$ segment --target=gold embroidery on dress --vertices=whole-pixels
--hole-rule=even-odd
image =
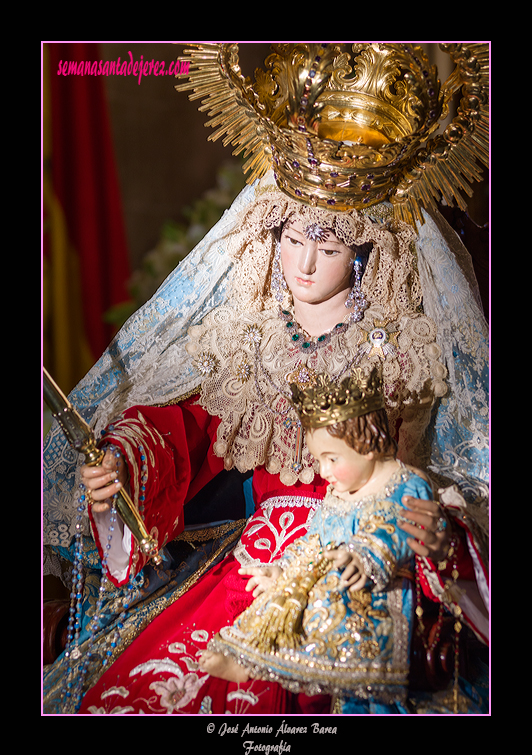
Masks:
[[[377,531],[377,529],[384,529],[387,533],[392,534],[395,532],[395,526],[390,523],[387,523],[383,516],[371,515],[368,520],[362,527],[362,531],[369,533],[373,533]]]
[[[408,676],[408,654],[403,651],[408,645],[408,627],[401,614],[402,592],[400,584],[392,583],[386,594],[376,596],[369,590],[348,590],[348,600],[338,591],[339,577],[326,566],[322,558],[323,552],[319,536],[313,535],[307,539],[294,542],[287,550],[292,552],[287,567],[275,585],[257,598],[240,616],[234,626],[224,627],[208,647],[229,656],[246,667],[252,678],[265,678],[279,682],[292,691],[310,694],[348,692],[362,698],[369,695],[384,700],[399,699]],[[346,618],[348,608],[352,614]]]

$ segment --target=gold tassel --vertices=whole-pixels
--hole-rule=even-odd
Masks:
[[[263,594],[267,599],[267,606],[265,612],[261,614],[258,631],[256,628],[257,620],[256,610],[250,617],[254,625],[253,635],[248,642],[251,647],[261,653],[270,653],[282,648],[294,649],[299,645],[303,634],[302,621],[304,612],[307,606],[309,592],[316,583],[331,568],[331,560],[322,557],[315,566],[309,564],[308,571],[301,576],[291,580],[279,591],[270,597],[268,592]],[[245,632],[245,626],[243,621],[240,628]]]

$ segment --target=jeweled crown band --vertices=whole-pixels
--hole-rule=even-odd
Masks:
[[[197,44],[184,52],[189,66],[188,82],[176,86],[177,91],[193,90],[190,99],[202,98],[201,110],[207,110],[211,118],[206,124],[216,129],[210,139],[221,138],[235,147],[234,154],[244,153],[250,183],[273,168],[278,187],[287,195],[310,206],[342,212],[367,208],[386,200],[392,203],[395,219],[414,225],[424,222],[421,210],[436,207],[442,196],[448,204],[468,208],[463,194],[471,195],[470,183],[484,179],[480,164],[488,165],[489,128],[489,47],[488,43],[441,44],[455,64],[455,69],[442,86],[422,46],[409,43],[301,43],[273,45],[264,70],[257,69],[254,83],[240,71],[238,44]],[[436,133],[458,88],[464,94],[456,116],[440,135]]]
[[[302,425],[307,429],[315,429],[351,419],[385,407],[382,377],[378,369],[374,368],[369,375],[365,375],[362,370],[357,368],[351,377],[346,378],[339,384],[334,383],[328,376],[323,374],[317,375],[314,384],[302,390],[296,383],[291,383],[292,401],[300,417]]]

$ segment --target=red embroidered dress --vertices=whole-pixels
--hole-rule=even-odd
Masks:
[[[85,696],[79,713],[251,713],[330,712],[330,699],[324,696],[313,698],[293,695],[274,683],[254,680],[244,683],[229,683],[200,672],[197,656],[221,627],[231,622],[254,598],[245,589],[248,577],[237,574],[242,565],[268,563],[280,557],[286,545],[302,535],[316,507],[324,495],[326,486],[319,476],[309,485],[283,486],[277,478],[259,467],[252,478],[257,511],[248,521],[237,548],[187,592],[155,618]],[[125,455],[135,454],[134,467],[141,468],[143,454],[148,462],[145,497],[150,503],[142,515],[150,532],[156,529],[159,537],[168,542],[183,528],[183,506],[197,488],[221,469],[221,461],[206,446],[213,439],[218,422],[197,405],[197,399],[189,399],[180,405],[161,408],[134,408],[125,413],[123,421],[116,423],[110,439],[122,448]],[[133,425],[137,439],[142,438],[142,451],[121,438],[121,432],[129,436]]]

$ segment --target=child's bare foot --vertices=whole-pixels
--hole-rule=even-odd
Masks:
[[[201,670],[215,677],[229,681],[240,682],[248,681],[249,677],[245,669],[236,662],[220,653],[216,653],[206,649],[202,654],[199,660],[199,666]]]

